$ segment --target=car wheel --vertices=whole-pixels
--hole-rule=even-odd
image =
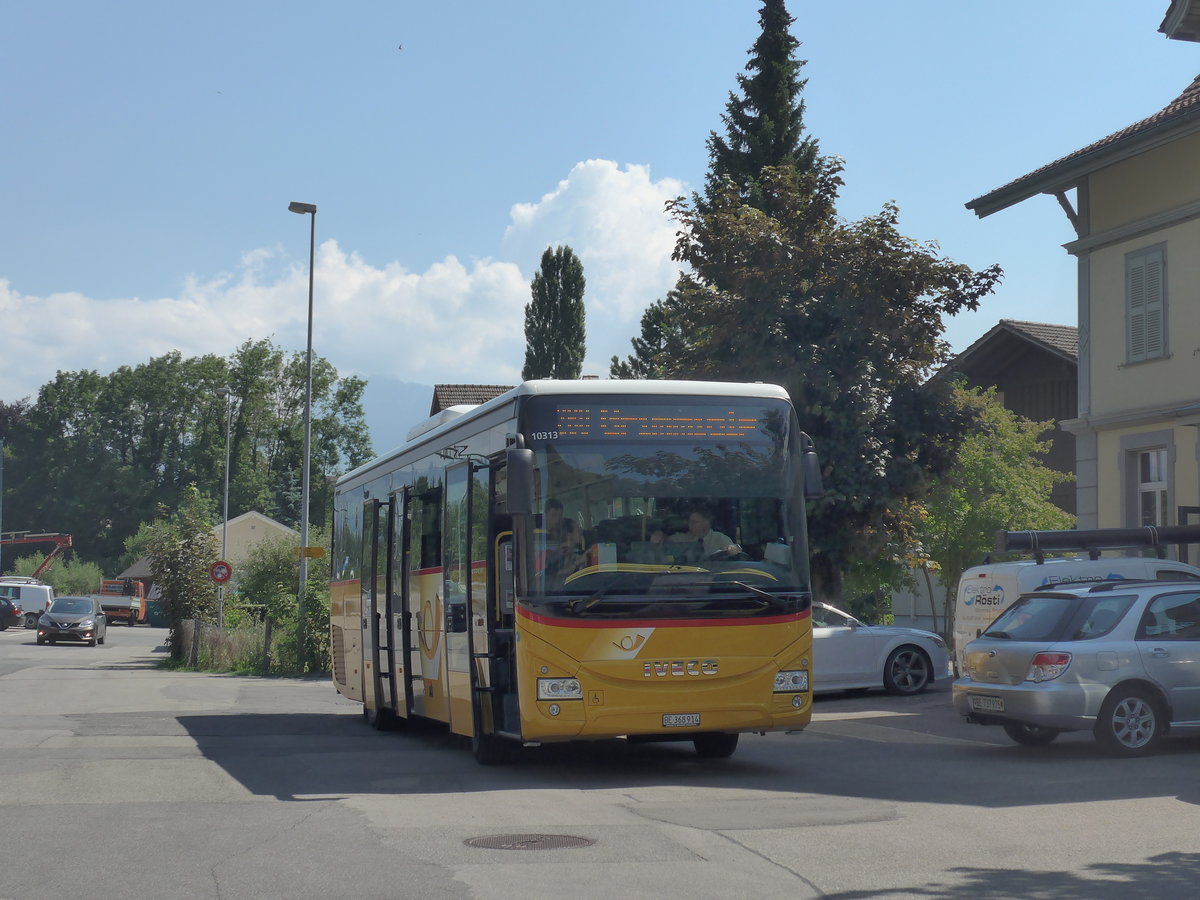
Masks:
[[[96,638],[92,638],[87,642],[88,646],[95,647],[97,646],[98,641]]]
[[[1102,707],[1094,729],[1095,738],[1108,750],[1118,755],[1129,757],[1147,755],[1155,750],[1163,737],[1165,717],[1157,698],[1144,688],[1132,687],[1117,687],[1107,697]]]
[[[39,645],[43,645],[45,642],[44,638],[38,637],[35,642]]]
[[[24,622],[26,628],[35,628],[37,624],[37,615],[34,613],[26,613]]]
[[[932,666],[928,658],[919,648],[911,646],[903,646],[896,649],[888,656],[883,673],[884,687],[889,693],[901,695],[915,695],[925,690],[930,683]]]
[[[693,741],[697,755],[703,758],[727,758],[733,754],[737,746],[739,738],[737,733],[729,734],[725,733],[697,734]]]
[[[9,626],[5,623],[0,623],[0,632],[6,631]]]
[[[1024,746],[1044,746],[1055,740],[1060,734],[1060,730],[1025,723],[1007,722],[1002,725],[1005,732],[1013,741]]]

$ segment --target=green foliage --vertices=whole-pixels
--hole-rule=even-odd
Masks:
[[[98,592],[104,575],[100,567],[95,564],[71,558],[57,560],[37,577],[41,581],[52,586],[56,595],[88,595]],[[17,558],[7,573],[31,577],[44,560],[44,555],[35,555]]]
[[[1049,501],[1054,486],[1072,477],[1049,468],[1043,462],[1049,444],[1040,438],[1053,423],[1028,421],[1004,407],[993,389],[981,391],[953,385],[955,401],[972,410],[979,426],[968,434],[962,444],[956,465],[937,483],[914,516],[915,535],[922,550],[920,562],[931,571],[937,572],[949,598],[964,570],[977,563],[992,549],[996,530],[1056,530],[1074,527],[1074,518]]]
[[[296,538],[280,538],[259,543],[253,548],[237,574],[237,584],[229,623],[235,626],[250,619],[270,622],[274,639],[270,670],[281,673],[328,672],[329,660],[328,616],[329,612],[329,560],[327,556],[309,560],[305,597],[305,620],[304,646],[300,648],[297,627],[299,572]],[[328,535],[319,528],[310,531],[310,544],[328,546]],[[239,604],[243,612],[236,611]]]
[[[759,16],[761,33],[751,50],[746,70],[750,74],[737,76],[740,95],[731,91],[722,120],[726,128],[724,138],[712,131],[708,140],[710,163],[706,192],[709,197],[722,191],[726,178],[734,184],[742,200],[757,207],[765,201],[759,183],[764,168],[787,166],[802,177],[818,164],[818,143],[815,138],[805,136],[803,117],[805,105],[799,97],[806,83],[799,75],[806,61],[794,57],[800,43],[790,34],[790,26],[796,20],[788,14],[784,0],[763,0]]]
[[[835,214],[841,164],[826,160],[816,173],[800,177],[789,167],[762,171],[763,210],[745,204],[731,181],[702,204],[677,200],[671,207],[683,225],[675,256],[692,267],[678,285],[679,308],[693,344],[669,366],[672,374],[713,379],[783,383],[796,405],[802,428],[812,436],[825,468],[826,495],[809,507],[816,590],[830,597],[840,597],[842,575],[853,557],[871,553],[907,499],[922,497],[933,480],[953,463],[959,439],[970,423],[970,412],[954,403],[948,385],[927,379],[932,367],[946,358],[942,316],[977,307],[999,277],[997,268],[976,272],[938,256],[934,244],[919,244],[899,234],[894,205],[858,222],[845,222]]]
[[[819,595],[840,599],[844,574],[854,559],[878,555],[908,501],[922,497],[951,464],[973,412],[954,403],[948,385],[928,378],[934,367],[947,359],[943,317],[976,308],[1001,277],[997,266],[978,272],[940,256],[937,244],[915,242],[898,232],[898,209],[890,203],[874,216],[848,223],[836,213],[843,164],[836,158],[816,156],[816,142],[803,137],[800,69],[783,0],[764,0],[759,18],[763,31],[747,68],[754,74],[738,78],[743,97],[731,96],[725,117],[727,138],[710,137],[711,170],[704,195],[667,204],[681,226],[673,258],[687,265],[668,301],[648,310],[634,354],[624,364],[613,359],[613,374],[623,377],[671,377],[779,383],[789,390],[803,429],[812,436],[825,468],[826,495],[809,506],[814,586]]]
[[[189,359],[175,352],[103,376],[94,371],[62,372],[41,389],[33,407],[0,407],[0,438],[6,442],[5,527],[72,533],[77,554],[111,572],[130,559],[126,541],[155,516],[160,505],[176,508],[189,484],[197,484],[210,499],[223,496],[226,424],[230,422],[230,517],[254,509],[293,525],[300,518],[299,499],[289,492],[301,473],[306,370],[304,353],[285,354],[268,340],[246,342],[227,358],[211,355]],[[341,378],[328,362],[318,357],[313,362],[312,476],[312,519],[320,522],[330,503],[330,486],[321,474],[359,465],[372,454],[360,402],[365,383],[357,377]],[[216,392],[225,386],[232,388],[229,403]]]
[[[214,517],[208,501],[193,485],[183,492],[179,507],[173,511],[162,508],[158,519],[148,527],[149,535],[146,545],[154,581],[161,591],[161,603],[167,615],[170,631],[168,642],[173,659],[183,659],[185,649],[182,645],[183,620],[187,618],[214,621],[216,612],[216,589],[209,576],[209,569],[218,558],[218,543],[212,531]]]
[[[580,377],[585,353],[585,319],[584,294],[586,284],[582,264],[569,246],[561,246],[555,249],[547,248],[542,256],[540,269],[531,283],[532,300],[525,308],[526,359],[522,374],[523,379],[545,378],[574,379]]]
[[[610,376],[617,379],[660,379],[669,377],[672,361],[684,356],[690,344],[689,332],[683,327],[683,317],[678,294],[672,290],[665,299],[656,301],[646,310],[641,319],[641,336],[630,340],[635,352],[622,361],[615,355],[611,359]]]

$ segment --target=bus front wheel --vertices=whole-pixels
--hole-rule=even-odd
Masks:
[[[733,754],[738,744],[739,735],[735,733],[731,734],[721,733],[697,734],[693,740],[697,755],[703,758],[727,758]]]

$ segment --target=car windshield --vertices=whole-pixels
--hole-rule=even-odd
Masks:
[[[71,598],[59,598],[54,601],[49,611],[57,614],[72,615],[76,615],[90,613],[93,609],[91,600],[86,598]]]

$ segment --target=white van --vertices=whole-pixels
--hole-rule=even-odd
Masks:
[[[1023,593],[1065,582],[1097,581],[1117,579],[1149,579],[1163,581],[1200,581],[1200,568],[1171,560],[1140,557],[1101,557],[1094,560],[1085,556],[1076,558],[1056,558],[1043,561],[1027,560],[980,565],[966,570],[960,580],[956,597],[954,633],[954,658],[961,672],[962,654],[966,644],[977,637],[997,616]]]
[[[0,596],[13,600],[24,612],[24,625],[27,629],[36,627],[37,620],[55,598],[53,587],[31,577],[21,576],[0,576]]]

